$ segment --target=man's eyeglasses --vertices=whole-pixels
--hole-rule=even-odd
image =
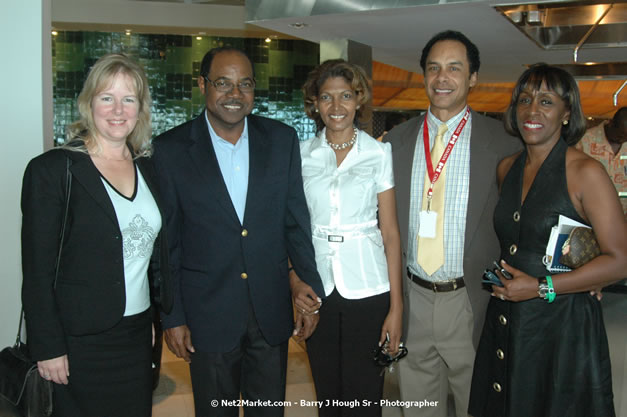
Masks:
[[[204,79],[215,88],[218,92],[225,93],[231,92],[235,87],[236,85],[240,92],[245,93],[250,93],[254,91],[256,85],[254,79],[248,79],[240,82],[236,84],[226,79],[220,78],[214,81],[210,80],[207,76],[203,76]]]

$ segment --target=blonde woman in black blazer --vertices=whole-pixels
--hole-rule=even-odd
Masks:
[[[42,377],[54,381],[54,416],[151,416],[151,303],[156,300],[166,312],[171,308],[167,252],[162,216],[150,161],[150,96],[145,75],[141,67],[123,55],[111,54],[99,59],[90,72],[78,100],[81,119],[69,128],[67,146],[41,154],[28,164],[24,177],[22,195],[23,226],[22,233],[23,288],[22,297],[25,312],[29,347]],[[72,182],[58,275],[55,270],[66,203],[67,161]]]

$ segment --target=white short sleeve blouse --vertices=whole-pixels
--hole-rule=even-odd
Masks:
[[[382,238],[377,219],[378,202],[377,194],[394,187],[391,147],[390,143],[380,143],[363,131],[358,131],[357,140],[342,163],[337,167],[335,153],[326,142],[324,129],[319,135],[301,143],[302,173],[306,198],[311,218],[313,239],[318,270],[323,282],[327,296],[336,288],[342,297],[349,299],[360,299],[389,291],[389,280]]]

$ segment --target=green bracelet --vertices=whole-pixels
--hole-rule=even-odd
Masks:
[[[556,296],[552,281],[552,277],[549,275],[546,276],[546,280],[548,287],[548,291],[546,299],[547,299],[548,303],[552,303],[555,300]]]

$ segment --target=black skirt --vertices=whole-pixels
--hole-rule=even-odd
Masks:
[[[600,303],[587,293],[560,295],[551,304],[539,298],[517,303],[502,301],[493,297],[489,304],[475,362],[472,382],[469,412],[473,417],[614,417],[610,359],[607,340]]]
[[[54,384],[54,417],[146,417],[151,415],[152,405],[152,380],[151,343],[152,337],[150,308],[144,312],[136,315],[125,317],[114,327],[100,334],[67,337],[68,356],[70,377],[68,386]]]

